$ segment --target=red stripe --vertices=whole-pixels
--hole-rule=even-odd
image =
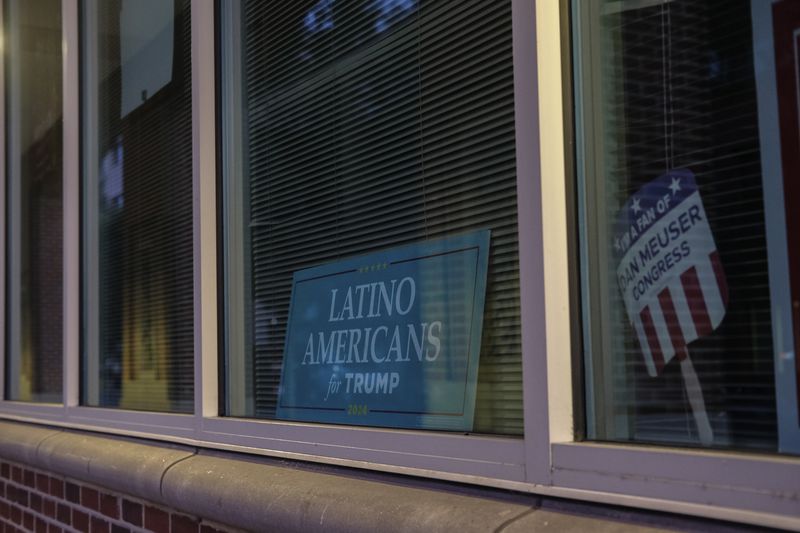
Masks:
[[[698,337],[711,333],[713,329],[708,312],[695,267],[691,267],[682,274],[681,278],[688,305],[690,309]]]
[[[714,250],[710,255],[710,258],[724,307],[727,308],[728,302],[728,288],[724,272],[720,260],[718,251]]]
[[[682,331],[680,327],[679,320],[668,288],[665,288],[659,293],[658,298],[670,336],[671,341],[675,351],[678,356],[682,354],[685,343]]]
[[[682,346],[679,350],[676,350],[676,356],[679,361],[683,361],[688,355],[688,350],[687,352],[686,346]]]
[[[645,306],[640,313],[641,320],[647,337],[653,362],[656,368],[657,374],[660,374],[664,366],[664,361],[656,330],[654,326],[651,314],[648,306]]]

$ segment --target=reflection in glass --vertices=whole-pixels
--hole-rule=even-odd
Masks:
[[[380,33],[385,31],[391,27],[392,23],[407,16],[416,9],[416,0],[375,0],[370,8],[378,11],[380,15],[375,22],[375,30]]]
[[[754,42],[751,1],[679,0],[659,2],[573,2],[573,6],[579,187],[588,437],[592,439],[740,449],[777,450],[777,430],[775,376],[770,286],[787,282],[770,275],[766,234],[771,231],[765,208],[765,191],[780,179],[762,168],[760,119],[757,87],[763,67],[754,51],[770,45],[771,38]]]
[[[306,30],[311,33],[315,33],[334,28],[333,13],[332,5],[333,7],[334,0],[320,0],[305,16],[303,20]]]
[[[270,418],[280,417],[279,396],[290,318],[294,274],[300,270],[395,250],[405,245],[426,246],[439,239],[491,230],[473,431],[517,436],[523,432],[511,24],[510,1],[307,0],[274,6],[258,1],[223,2],[221,81],[225,227],[226,415]],[[455,261],[424,284],[433,317],[439,312],[458,324],[463,305],[450,285],[459,275]],[[418,381],[413,393],[422,405],[452,392],[460,366],[443,363],[407,381]],[[365,406],[390,409],[400,404],[386,399],[352,405],[353,416],[363,416]],[[392,380],[388,369],[353,370],[366,379]],[[347,333],[354,346],[366,338],[366,329],[381,325],[363,323],[361,335]],[[394,267],[361,276],[376,283],[381,272],[391,280]],[[407,325],[402,325],[404,350],[410,341]],[[343,423],[371,423],[346,418]],[[346,374],[341,376],[342,388],[347,389]]]
[[[132,409],[189,412],[193,404],[193,374],[191,100],[189,3],[158,0],[85,1],[83,12],[83,148],[84,210],[83,214],[84,324],[85,347],[83,401],[88,405]]]
[[[8,248],[7,265],[9,276],[7,287],[7,398],[13,400],[48,402],[60,402],[62,386],[62,77],[61,1],[57,0],[7,0],[4,4],[6,59],[6,105],[7,178]]]

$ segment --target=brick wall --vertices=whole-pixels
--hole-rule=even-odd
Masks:
[[[39,533],[85,532],[89,533],[117,533],[150,531],[160,533],[213,533],[235,531],[221,525],[208,522],[200,518],[179,513],[143,500],[24,466],[16,463],[2,462],[0,466],[0,533],[34,532]]]
[[[28,228],[22,232],[21,238],[30,240],[27,244],[28,254],[27,258],[29,274],[27,292],[30,329],[29,333],[33,358],[32,392],[44,399],[58,398],[62,389],[63,319],[63,181],[62,177],[63,161],[63,123],[58,119],[26,153],[26,203],[22,208],[27,211]]]

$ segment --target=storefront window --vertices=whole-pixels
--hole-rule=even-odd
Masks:
[[[800,28],[800,3],[793,1],[670,0],[647,2],[572,1],[574,45],[583,311],[588,435],[590,439],[799,453],[797,337],[800,281],[798,191],[798,32]]]
[[[511,16],[511,2],[466,2],[313,0],[275,6],[256,1],[224,2],[222,69],[226,333],[226,413],[233,416],[520,435],[523,431]]]
[[[63,211],[62,192],[62,57],[61,2],[56,0],[9,0],[4,3],[5,80],[6,137],[7,251],[6,261],[9,277],[6,287],[7,399],[24,401],[61,402],[63,309],[62,288]]]
[[[86,405],[132,409],[185,412],[193,409],[193,322],[192,123],[189,1],[137,0],[97,0],[82,3],[82,55],[83,261],[84,363],[83,400]]]

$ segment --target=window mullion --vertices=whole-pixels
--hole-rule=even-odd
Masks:
[[[542,243],[541,197],[540,184],[541,180],[537,128],[538,105],[536,101],[537,63],[531,56],[536,52],[536,20],[534,14],[535,6],[524,2],[517,2],[513,4],[513,37],[514,47],[517,185],[520,259],[520,290],[521,322],[526,325],[522,330],[524,388],[525,459],[527,480],[540,484],[549,484],[549,441],[547,403],[547,360],[542,356],[546,350],[544,321],[536,318],[544,315],[544,285],[541,247]]]
[[[192,2],[191,30],[192,50],[192,104],[194,259],[194,329],[195,413],[197,417],[218,416],[218,377],[217,308],[216,205],[215,88],[215,57],[214,40],[208,37],[215,34],[214,23],[214,3],[209,0]]]
[[[5,237],[6,233],[6,152],[5,148],[6,144],[5,89],[5,62],[6,54],[0,54],[0,174],[3,180],[3,186],[0,186],[0,237],[0,275],[0,402],[5,399],[5,371],[7,350],[6,349],[6,282],[6,250],[7,242]],[[0,0],[0,30],[4,29],[4,1]]]
[[[79,151],[80,147],[79,124],[79,59],[78,4],[77,0],[62,0],[63,48],[63,104],[64,108],[63,167],[63,218],[64,243],[63,250],[63,307],[63,355],[63,401],[67,408],[78,405],[80,394],[79,364],[80,352],[80,162]]]
[[[8,164],[3,166],[6,173],[7,216],[4,220],[8,225],[5,232],[8,255],[7,267],[9,279],[18,281],[7,284],[7,308],[11,310],[6,318],[8,322],[8,336],[4,345],[8,358],[8,374],[12,377],[8,381],[8,398],[19,399],[19,379],[21,363],[21,342],[20,338],[21,320],[21,289],[19,281],[21,277],[20,207],[21,199],[21,164],[18,156],[20,148],[21,113],[11,113],[10,122],[3,121],[4,127],[12,132],[8,137]],[[11,61],[14,54],[19,54],[19,29],[5,32],[6,55],[9,59],[10,80],[21,78],[19,61]],[[8,97],[10,110],[18,103],[20,96],[19,88],[12,84],[4,97],[4,107]],[[14,9],[19,9],[13,2],[8,5],[10,22],[18,18]]]

